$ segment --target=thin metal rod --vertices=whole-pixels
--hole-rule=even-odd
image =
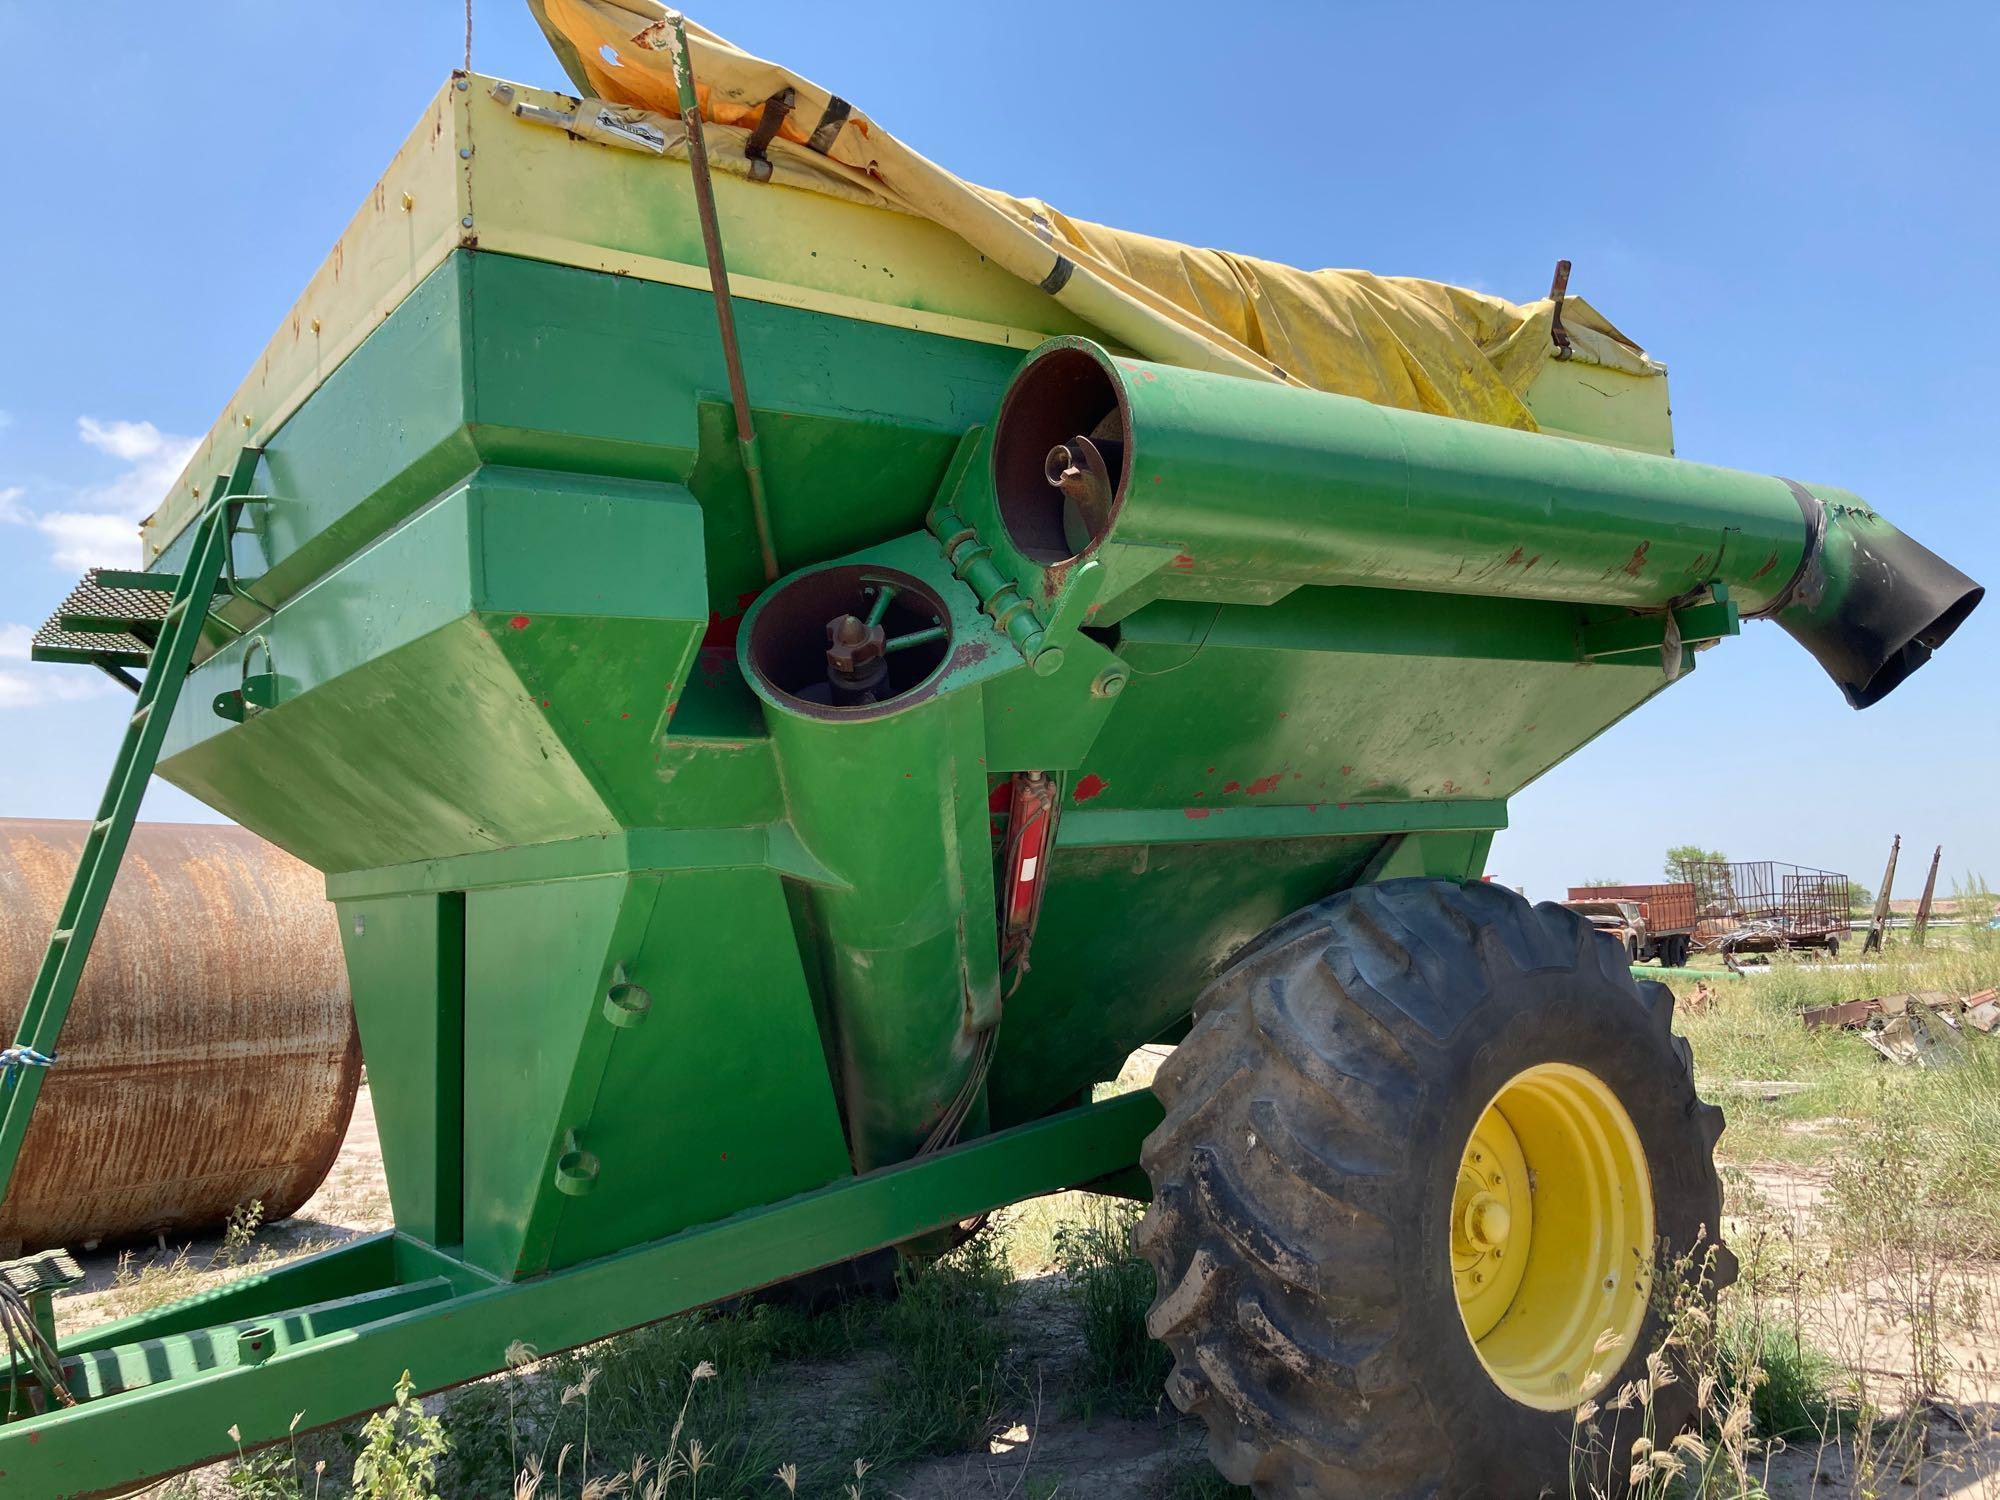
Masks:
[[[931,642],[946,639],[947,631],[940,625],[888,640],[884,646],[885,652],[895,652]]]
[[[695,195],[737,429],[737,443],[746,479],[765,580],[774,581],[779,573],[763,481],[761,457],[744,376],[691,57],[680,13],[669,12],[675,47],[674,62],[681,112],[686,131]]]

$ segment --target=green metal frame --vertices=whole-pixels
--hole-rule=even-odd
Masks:
[[[373,1236],[66,1342],[60,1352],[78,1368],[85,1403],[0,1429],[0,1488],[24,1496],[86,1495],[112,1490],[201,1462],[231,1448],[232,1425],[249,1445],[281,1437],[297,1412],[308,1428],[356,1415],[385,1403],[384,1371],[408,1370],[418,1390],[441,1389],[502,1367],[516,1340],[549,1354],[923,1234],[1026,1197],[1090,1183],[1130,1168],[1161,1110],[1148,1091],[1075,1110],[520,1284],[502,1284],[406,1235]]]

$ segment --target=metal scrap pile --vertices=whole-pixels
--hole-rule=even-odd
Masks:
[[[1867,998],[1804,1011],[1800,1016],[1807,1029],[1840,1028],[1861,1030],[1865,1041],[1885,1058],[1900,1065],[1934,1068],[1960,1062],[1969,1033],[1991,1034],[2000,1029],[2000,990],[1989,989],[1961,998],[1937,991]]]

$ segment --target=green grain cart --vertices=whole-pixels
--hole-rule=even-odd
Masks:
[[[670,107],[649,109],[454,75],[147,529],[146,568],[88,577],[36,643],[41,658],[97,663],[139,689],[116,775],[4,1069],[0,1182],[39,1093],[61,1108],[61,1020],[151,770],[325,872],[344,944],[397,1228],[120,1322],[65,1336],[50,1313],[71,1263],[51,1253],[9,1267],[0,1494],[103,1494],[186,1466],[382,1405],[401,1370],[431,1391],[499,1370],[515,1340],[548,1353],[897,1245],[934,1247],[993,1208],[1071,1186],[1150,1200],[1140,1240],[1160,1279],[1149,1328],[1175,1355],[1166,1394],[1207,1423],[1221,1472],[1267,1496],[1451,1495],[1568,1484],[1573,1407],[1643,1369],[1663,1266],[1723,1281],[1715,1107],[1698,1101],[1671,1000],[1572,914],[1480,881],[1510,795],[1673,682],[1745,618],[1774,618],[1862,708],[1885,696],[1965,618],[1982,591],[1845,491],[1674,460],[1658,374],[1576,358],[1557,298],[1512,428],[1316,390],[1288,374],[1149,357],[1060,239],[1028,275],[938,221],[786,177],[858,119],[799,79],[749,113],[737,107],[681,68]],[[1092,1101],[1136,1046],[1178,1041],[1154,1088]],[[732,61],[698,32],[695,77],[727,81]],[[1658,1394],[1656,1428],[1685,1416],[1685,1386]]]

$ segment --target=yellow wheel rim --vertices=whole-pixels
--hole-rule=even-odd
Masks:
[[[1457,1304],[1468,1335],[1489,1376],[1514,1400],[1542,1410],[1563,1410],[1601,1392],[1629,1353],[1647,1308],[1654,1237],[1653,1198],[1644,1153],[1631,1119],[1610,1088],[1594,1074],[1569,1064],[1549,1063],[1517,1073],[1492,1098],[1463,1149],[1452,1202],[1450,1251]]]

